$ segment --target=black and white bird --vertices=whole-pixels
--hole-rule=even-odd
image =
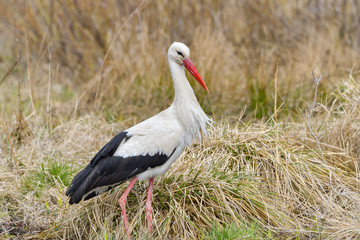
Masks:
[[[78,203],[82,200],[87,200],[107,191],[131,178],[130,184],[120,198],[119,203],[123,214],[126,233],[130,240],[128,222],[125,209],[127,196],[137,180],[149,180],[149,186],[146,204],[147,224],[149,233],[151,233],[151,200],[154,177],[166,172],[174,161],[181,155],[185,147],[191,145],[193,141],[200,138],[203,132],[207,136],[207,127],[213,122],[204,112],[199,104],[191,86],[188,81],[185,74],[185,68],[190,72],[204,89],[208,91],[207,87],[190,59],[190,49],[181,42],[173,42],[168,51],[168,60],[175,91],[174,101],[169,108],[150,118],[118,134],[99,151],[85,168],[76,175],[66,193],[70,198],[69,204]]]

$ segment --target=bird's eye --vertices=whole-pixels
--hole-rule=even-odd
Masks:
[[[185,56],[179,51],[176,52],[183,57]]]

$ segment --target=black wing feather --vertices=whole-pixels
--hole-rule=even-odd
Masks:
[[[100,149],[96,155],[94,156],[89,165],[88,165],[81,171],[76,175],[69,187],[66,193],[67,196],[72,196],[89,174],[92,170],[95,165],[102,159],[112,156],[122,141],[126,141],[132,136],[127,136],[127,131],[122,131],[124,132],[119,133],[104,146]]]
[[[85,200],[89,199],[120,184],[128,179],[133,177],[147,170],[164,164],[171,156],[175,152],[175,148],[169,157],[161,152],[154,155],[142,155],[123,158],[118,156],[112,156],[122,141],[126,141],[132,136],[127,136],[127,132],[122,132],[115,137],[99,151],[85,168],[76,175],[66,193],[66,195],[71,197],[69,203],[71,204],[80,202],[85,195],[84,201]],[[103,186],[108,186],[108,188],[100,192],[92,191],[95,189]]]
[[[93,158],[90,163],[91,164],[95,164],[100,160],[104,158],[112,156],[115,152],[120,144],[124,141],[126,142],[131,136],[128,136],[126,131],[124,131],[118,134],[105,145]]]

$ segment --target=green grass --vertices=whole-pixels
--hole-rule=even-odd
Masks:
[[[246,222],[241,224],[236,224],[232,223],[224,225],[214,225],[209,232],[205,233],[204,240],[241,240],[239,239],[246,240],[263,240],[278,239],[273,236],[271,232],[267,233],[266,229],[263,228],[255,223],[251,222]]]
[[[65,163],[59,159],[49,158],[42,163],[38,166],[34,168],[35,170],[31,170],[29,175],[23,178],[22,183],[22,189],[25,195],[28,192],[32,192],[35,196],[39,198],[44,190],[45,192],[48,188],[55,187],[64,187],[70,185],[73,175],[80,169],[77,169],[67,163]]]

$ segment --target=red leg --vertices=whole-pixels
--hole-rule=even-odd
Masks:
[[[151,216],[152,208],[151,203],[152,193],[154,177],[152,177],[151,179],[150,177],[149,184],[148,193],[146,203],[146,209],[147,225],[149,234],[151,234]]]
[[[131,240],[131,238],[128,225],[128,221],[127,219],[125,206],[126,206],[127,197],[134,185],[137,180],[137,177],[134,177],[131,181],[127,188],[123,194],[119,199],[119,203],[122,211],[125,228],[127,235],[129,240]]]

